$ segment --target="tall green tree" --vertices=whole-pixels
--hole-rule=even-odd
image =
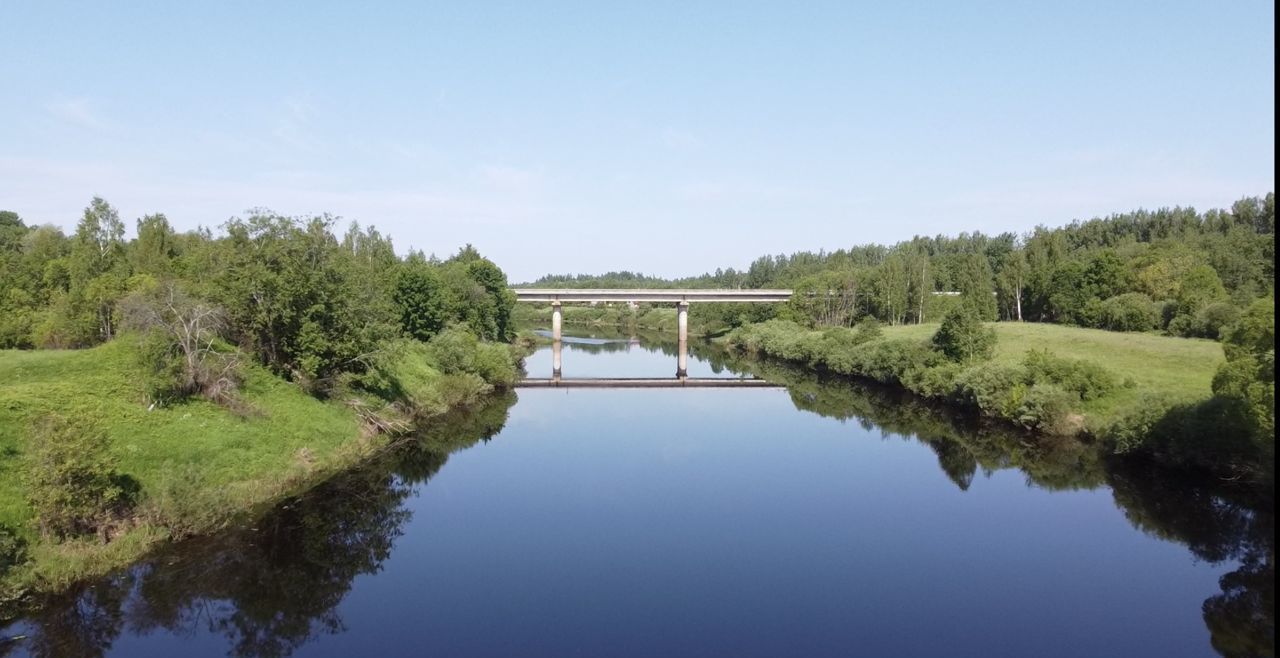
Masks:
[[[1005,310],[1004,317],[1018,321],[1023,321],[1022,301],[1030,269],[1025,252],[1021,249],[1015,249],[1005,253],[1000,262],[1000,267],[997,274],[997,291],[1002,306]]]
[[[176,235],[165,214],[152,214],[137,220],[137,237],[130,246],[129,254],[133,272],[151,275],[158,278],[169,277],[173,272],[173,262],[178,255]]]
[[[96,336],[71,336],[70,343],[82,345],[111,339],[115,334],[117,320],[115,310],[116,302],[126,293],[126,281],[130,273],[125,253],[124,225],[115,209],[100,197],[94,197],[82,216],[73,239],[69,263],[70,275],[70,299],[65,311],[77,317],[69,318],[71,326],[86,326],[82,316],[91,315],[96,326]]]
[[[234,334],[263,364],[298,381],[315,393],[326,393],[335,376],[345,371],[360,371],[362,360],[376,348],[366,330],[356,286],[352,283],[339,246],[330,229],[335,220],[327,215],[301,220],[261,212],[246,219],[234,219],[226,224],[228,237],[222,250],[223,268],[217,277],[218,300],[229,315]]]
[[[968,305],[974,309],[981,320],[988,321],[997,319],[997,303],[995,292],[994,277],[988,260],[980,254],[966,254],[960,261],[956,273],[956,290],[960,292]]]
[[[978,305],[970,301],[962,304],[948,313],[932,340],[934,346],[953,361],[970,362],[982,359],[989,359],[994,353],[997,337],[993,330],[983,325]]]
[[[409,335],[421,341],[429,340],[443,330],[450,323],[452,302],[448,299],[449,294],[436,268],[424,262],[407,263],[400,271],[394,290],[394,302],[398,310],[402,329]]]
[[[0,252],[16,251],[22,238],[26,233],[28,228],[17,213],[5,210],[0,212]]]
[[[1210,304],[1227,298],[1227,293],[1216,271],[1208,265],[1200,265],[1189,270],[1181,277],[1176,298],[1178,314],[1193,315]]]
[[[446,267],[455,273],[453,279],[456,297],[463,302],[462,316],[475,334],[482,338],[494,340],[510,340],[514,335],[514,328],[510,322],[515,302],[514,294],[510,292],[505,274],[491,261],[480,256],[468,245],[460,254],[446,263]]]
[[[888,323],[896,325],[904,323],[910,308],[910,281],[906,258],[900,253],[892,253],[877,267],[878,275],[876,280],[877,296],[877,304],[881,315]]]

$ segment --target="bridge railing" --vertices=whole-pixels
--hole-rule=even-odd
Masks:
[[[746,303],[775,303],[788,301],[792,295],[792,290],[776,289],[557,289],[513,288],[517,301],[549,303],[628,302],[679,303],[709,303],[713,302]]]

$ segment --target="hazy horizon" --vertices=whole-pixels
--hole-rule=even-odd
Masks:
[[[127,222],[160,211],[180,230],[216,225],[258,206],[286,215],[333,214],[389,233],[402,253],[411,247],[444,256],[470,242],[520,283],[548,274],[629,270],[669,278],[746,265],[760,255],[898,242],[918,235],[1017,232],[1146,207],[1218,208],[1274,190],[1274,6],[1247,1],[1229,5],[1088,6],[856,7],[835,3],[788,8],[654,4],[628,9],[563,5],[426,8],[411,3],[356,9],[335,5],[87,6],[21,2],[1,8],[0,80],[11,93],[0,114],[0,209],[14,210],[28,222],[73,227],[94,194],[109,200]]]

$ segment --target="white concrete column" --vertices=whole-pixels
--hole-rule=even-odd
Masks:
[[[553,365],[553,378],[556,379],[560,378],[562,369],[562,341],[558,339],[553,341],[552,351]]]
[[[678,358],[677,377],[687,377],[688,349],[688,309],[689,305],[686,301],[677,303],[678,327],[679,334],[678,345]]]
[[[552,328],[553,340],[557,342],[561,341],[562,337],[562,310],[561,303],[557,301],[552,303]]]

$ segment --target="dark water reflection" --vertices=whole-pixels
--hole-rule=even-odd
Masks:
[[[875,387],[817,378],[777,364],[744,362],[700,346],[690,363],[715,374],[751,373],[787,385],[788,391],[524,391],[439,423],[403,450],[282,505],[252,527],[182,544],[131,569],[51,599],[2,632],[26,638],[0,647],[0,655],[68,656],[503,655],[840,655],[1248,656],[1274,653],[1274,525],[1270,504],[1221,483],[1189,481],[1136,464],[1110,462],[1077,441],[1034,441]],[[631,377],[674,364],[674,340],[565,345],[583,355],[627,357],[636,369],[605,374]]]

